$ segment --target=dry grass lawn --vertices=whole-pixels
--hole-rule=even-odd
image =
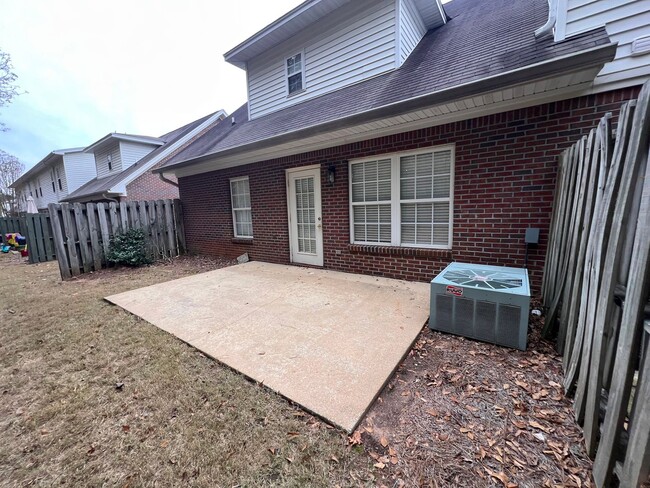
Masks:
[[[362,486],[375,484],[372,462],[360,446],[350,447],[347,436],[304,413],[289,402],[220,365],[162,331],[103,301],[104,296],[220,267],[229,263],[193,258],[182,258],[170,263],[134,270],[112,270],[61,283],[56,263],[26,265],[14,255],[0,255],[0,457],[0,486],[217,486],[221,487],[308,486]]]
[[[560,488],[592,486],[591,464],[582,447],[581,430],[576,426],[570,401],[563,397],[561,360],[537,334],[542,319],[534,319],[528,352],[520,352],[424,330],[412,350],[352,438],[300,410],[286,400],[212,360],[159,329],[102,300],[104,296],[232,264],[201,258],[183,258],[146,268],[109,270],[64,283],[59,279],[57,264],[27,265],[15,255],[0,255],[0,448],[0,486],[95,486],[316,487],[320,486]]]

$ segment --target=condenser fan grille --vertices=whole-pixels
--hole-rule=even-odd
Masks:
[[[500,271],[493,271],[477,268],[459,268],[448,271],[441,276],[445,279],[462,286],[467,287],[496,290],[516,288],[521,287],[523,283],[522,279],[507,273]]]

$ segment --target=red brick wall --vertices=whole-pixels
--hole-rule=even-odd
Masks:
[[[177,187],[161,180],[158,175],[151,172],[152,168],[137,178],[127,185],[127,195],[124,200],[129,201],[155,200],[159,199],[175,199],[179,198],[179,192]],[[172,175],[166,175],[167,178],[176,181],[176,178]]]
[[[612,111],[616,120],[621,101],[636,97],[637,88],[577,98],[478,118],[229,169],[181,178],[179,182],[188,246],[194,252],[232,257],[248,252],[251,259],[279,263],[290,262],[285,177],[285,169],[319,163],[321,167],[324,252],[324,268],[412,280],[428,281],[451,260],[520,267],[524,265],[524,234],[527,227],[541,227],[541,244],[529,253],[529,270],[534,291],[539,289],[546,249],[558,154],[592,128],[606,111]],[[453,247],[451,251],[439,251],[386,248],[370,249],[349,244],[348,160],[377,154],[435,146],[456,143]],[[233,239],[229,186],[229,177],[249,176],[255,240],[249,244]],[[336,168],[335,186],[329,186],[326,177],[327,169],[333,163]]]
[[[182,145],[177,148],[150,169],[127,185],[127,196],[121,199],[125,201],[135,201],[165,199],[175,199],[179,198],[179,191],[177,186],[162,181],[157,174],[151,172],[160,167],[210,129],[216,124],[220,123],[222,119],[215,121]],[[165,177],[170,180],[177,182],[177,178],[172,174],[166,174]]]

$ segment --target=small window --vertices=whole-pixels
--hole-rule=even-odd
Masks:
[[[302,53],[299,53],[286,60],[286,68],[288,92],[289,95],[302,91],[304,87],[304,57]]]
[[[253,233],[252,220],[251,203],[248,177],[230,179],[231,200],[233,220],[234,236],[237,238],[253,238]]]
[[[58,178],[58,186],[60,191],[63,191],[62,182],[61,178]]]
[[[55,182],[53,181],[51,182],[52,186],[52,190],[54,194],[56,191]]]

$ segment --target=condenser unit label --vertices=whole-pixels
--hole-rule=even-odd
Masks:
[[[446,293],[454,296],[459,297],[463,296],[463,288],[451,285],[447,285],[446,288]]]

